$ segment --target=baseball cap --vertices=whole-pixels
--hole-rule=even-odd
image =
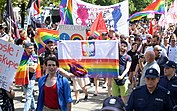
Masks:
[[[50,40],[47,40],[47,44],[50,43],[54,43],[56,42],[52,39],[48,39]]]
[[[168,61],[165,63],[164,68],[176,68],[176,63],[173,61],[169,61],[171,60]]]
[[[97,39],[93,36],[89,36],[88,40],[94,40]]]
[[[121,98],[114,96],[106,98],[103,102],[103,106],[101,110],[102,111],[110,110],[113,111],[124,111],[124,104]]]
[[[24,47],[27,48],[30,46],[34,46],[34,44],[30,42],[28,42],[24,44]]]
[[[102,32],[102,36],[106,36],[108,33],[109,32]]]
[[[151,68],[147,69],[145,73],[145,77],[153,78],[157,78],[161,76],[160,75],[158,71],[154,68]]]

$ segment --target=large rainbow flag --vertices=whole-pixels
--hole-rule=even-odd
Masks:
[[[117,41],[113,41],[95,40],[91,40],[89,41],[64,41],[58,44],[58,51],[61,52],[62,50],[62,53],[59,53],[59,67],[71,72],[76,75],[81,74],[83,74],[78,77],[83,77],[82,75],[86,75],[85,74],[85,73],[89,73],[85,76],[92,77],[103,78],[107,77],[112,78],[117,77],[119,73],[119,68],[118,49],[118,45]]]
[[[156,1],[149,5],[143,10],[139,12],[137,12],[130,16],[129,19],[131,21],[138,20],[142,18],[143,17],[147,16],[149,14],[164,14],[165,10],[165,1],[163,0],[156,0]]]
[[[37,29],[38,35],[35,35],[35,41],[38,47],[38,54],[40,54],[45,51],[45,48],[44,47],[48,40],[51,39],[57,42],[59,39],[59,34],[58,30],[52,30],[43,28],[39,28]]]
[[[18,85],[24,85],[28,84],[29,80],[28,75],[28,68],[27,70],[28,66],[28,61],[30,57],[30,56],[29,57],[25,51],[24,52],[21,59],[20,64],[17,70],[15,78],[15,84]],[[41,69],[39,60],[38,60],[38,64],[36,70],[36,78],[40,78],[41,76]],[[34,59],[39,59],[36,57],[38,56],[31,55],[31,57],[36,58]]]
[[[60,10],[61,23],[66,24],[71,24],[72,25],[73,24],[72,13],[72,0],[61,0],[59,8]]]

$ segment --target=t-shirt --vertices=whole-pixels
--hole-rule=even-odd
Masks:
[[[132,60],[132,63],[130,69],[131,73],[133,71],[135,71],[136,66],[138,63],[138,55],[136,51],[134,52],[132,52],[132,50],[128,51],[127,54],[131,56]]]
[[[126,54],[122,55],[119,55],[119,75],[121,75],[124,71],[126,69],[126,65],[128,61],[131,62],[132,61],[132,57],[131,59],[130,55]],[[128,74],[124,75],[127,76],[128,76]]]
[[[168,59],[175,62],[176,64],[177,62],[177,46],[173,47],[169,46],[167,49]]]
[[[140,80],[140,86],[147,84],[145,82],[145,74],[146,70],[150,68],[155,68],[160,74],[160,68],[156,61],[154,59],[154,61],[150,63],[146,63],[143,69],[142,74]]]

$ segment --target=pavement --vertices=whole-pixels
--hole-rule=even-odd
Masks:
[[[96,87],[88,85],[87,87],[88,93],[88,100],[83,100],[84,96],[85,96],[84,93],[81,92],[80,95],[80,102],[77,104],[76,105],[72,104],[72,111],[99,111],[97,110],[101,109],[102,105],[104,99],[107,98],[107,88],[102,88],[100,85],[98,88],[98,94],[97,96],[93,96],[94,92],[94,88]],[[22,96],[23,96],[23,93],[21,87],[17,86],[14,86],[15,96],[14,101],[15,111],[23,111],[24,103],[23,101],[22,103],[22,99],[24,100]],[[35,90],[35,94],[34,92],[36,102],[37,104],[38,92],[37,82],[36,81]],[[73,100],[75,100],[75,95],[73,91],[71,93]],[[104,81],[100,81],[100,84],[104,83],[102,82]],[[72,85],[71,88],[72,90]]]

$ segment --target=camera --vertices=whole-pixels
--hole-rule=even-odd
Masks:
[[[137,57],[138,59],[143,58],[144,58],[144,54],[142,53],[137,53]]]

